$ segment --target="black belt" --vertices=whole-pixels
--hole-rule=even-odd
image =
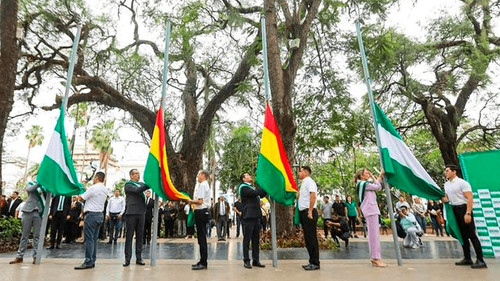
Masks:
[[[452,209],[461,210],[459,209],[467,208],[467,204],[463,204],[459,205],[451,205],[452,207]]]
[[[103,213],[99,211],[87,211],[83,213],[85,214],[83,215],[86,215],[90,213]]]

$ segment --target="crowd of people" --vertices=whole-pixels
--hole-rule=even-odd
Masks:
[[[61,249],[61,243],[74,243],[81,236],[85,247],[85,261],[74,269],[87,269],[95,267],[98,240],[108,239],[108,244],[116,244],[119,237],[125,238],[125,256],[124,267],[129,266],[132,258],[132,245],[135,236],[135,256],[137,265],[145,265],[142,255],[143,245],[151,242],[154,213],[154,202],[149,187],[140,181],[140,173],[136,168],[129,172],[130,180],[123,186],[124,196],[119,188],[114,190],[112,196],[108,196],[108,189],[104,186],[105,174],[101,172],[96,173],[92,184],[82,195],[69,197],[54,195],[49,208],[50,225],[46,234],[49,238],[49,250]],[[191,200],[161,202],[156,217],[159,227],[156,236],[166,238],[179,237],[192,238],[196,229],[201,259],[191,267],[194,271],[208,268],[207,239],[215,225],[218,242],[230,238],[231,224],[236,223],[236,238],[243,232],[243,260],[245,268],[264,267],[259,258],[259,244],[261,231],[266,230],[269,211],[265,198],[268,194],[258,186],[254,186],[252,176],[246,172],[241,175],[237,193],[238,199],[232,206],[223,195],[215,203],[211,196],[211,190],[207,182],[208,172],[201,170],[198,174],[193,196]],[[360,169],[355,176],[358,204],[353,200],[353,196],[347,194],[345,202],[337,194],[331,204],[329,196],[323,196],[323,202],[320,206],[317,199],[318,187],[311,177],[312,171],[309,166],[301,166],[298,176],[301,183],[297,198],[300,224],[303,230],[306,247],[310,262],[302,267],[306,270],[320,270],[317,224],[320,215],[323,220],[325,239],[329,235],[333,240],[343,239],[347,248],[350,238],[357,238],[357,225],[363,221],[363,234],[368,234],[371,262],[376,267],[387,267],[382,261],[379,235],[381,216],[376,193],[382,187],[383,173],[376,177],[367,169]],[[445,185],[446,196],[442,199],[452,205],[463,239],[464,259],[456,264],[482,268],[486,267],[472,217],[472,194],[469,183],[457,177],[458,167],[450,165],[444,170],[448,181]],[[44,190],[35,181],[26,185],[27,199],[24,203],[16,190],[8,199],[2,198],[0,209],[2,215],[22,219],[22,234],[17,256],[10,264],[22,263],[29,237],[33,236],[33,263],[36,262],[37,247],[44,206]],[[417,248],[423,245],[419,237],[426,232],[428,216],[436,236],[443,236],[443,210],[440,202],[429,201],[425,207],[419,198],[415,198],[412,207],[402,195],[395,206],[399,225],[404,238],[403,245],[410,248]],[[477,261],[472,263],[468,240],[474,245]],[[188,218],[194,214],[194,225],[188,223]],[[251,243],[252,259],[249,254]]]

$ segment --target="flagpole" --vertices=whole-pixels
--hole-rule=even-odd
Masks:
[[[365,81],[368,93],[370,104],[370,111],[375,132],[377,145],[379,152],[379,158],[381,166],[383,167],[380,145],[380,141],[378,129],[375,118],[374,100],[372,91],[371,86],[371,80],[369,74],[366,56],[361,34],[359,19],[355,21],[358,40],[361,56],[364,73]],[[390,190],[385,175],[384,176],[384,187],[386,195],[389,213],[391,221],[391,226],[393,234],[393,239],[398,265],[402,267],[403,263],[399,244],[398,240],[397,231],[395,221]]]
[[[163,116],[165,112],[166,92],[166,88],[168,72],[168,65],[169,45],[171,29],[171,24],[169,20],[166,22],[165,35],[164,62],[163,68],[162,87],[161,95],[162,93],[161,100],[161,107],[163,111]],[[150,266],[156,266],[157,262],[157,244],[158,222],[158,218],[156,218],[153,223],[154,235],[152,236],[151,251],[151,259]],[[155,216],[158,216],[159,202],[159,195],[155,194],[154,208],[153,213],[154,211]],[[160,130],[166,128],[159,128]]]
[[[65,95],[62,102],[63,107],[62,110],[65,111],[67,107],[69,93],[74,69],[75,59],[81,32],[81,27],[79,24],[77,27],[77,32],[73,41],[72,49],[70,57],[67,78],[66,82]],[[42,258],[42,252],[44,248],[45,236],[47,226],[49,209],[50,209],[52,195],[50,191],[47,191],[46,198],[45,208],[42,217],[42,223],[40,229],[39,239],[35,264],[40,265]]]
[[[263,59],[264,81],[264,86],[265,92],[266,102],[268,101],[270,96],[269,89],[269,75],[268,66],[267,43],[267,39],[266,30],[265,19],[264,15],[261,19],[261,27],[262,47]],[[270,199],[271,205],[271,235],[272,257],[272,264],[274,268],[278,266],[277,254],[276,227],[275,204],[274,200]]]

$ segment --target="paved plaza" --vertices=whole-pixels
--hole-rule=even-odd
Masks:
[[[368,245],[365,238],[353,239],[347,248],[341,242],[341,247],[336,251],[324,250],[320,251],[321,270],[312,272],[304,271],[300,266],[307,263],[308,256],[305,248],[293,249],[278,249],[278,267],[272,268],[271,251],[261,251],[261,258],[266,268],[244,269],[242,262],[242,238],[230,239],[224,242],[217,242],[215,238],[209,238],[209,270],[199,272],[193,271],[189,268],[199,258],[198,247],[195,239],[159,239],[158,248],[158,261],[155,267],[150,267],[150,246],[145,246],[144,258],[146,258],[147,266],[138,266],[133,263],[129,268],[122,268],[124,245],[123,240],[115,245],[109,245],[104,242],[99,243],[96,268],[87,270],[77,271],[72,268],[82,262],[84,253],[82,244],[63,244],[60,250],[45,250],[41,265],[31,265],[31,250],[27,251],[24,264],[11,265],[7,263],[15,257],[15,252],[0,254],[0,281],[21,280],[68,280],[75,281],[106,280],[177,280],[181,281],[194,280],[278,280],[284,278],[288,280],[407,280],[454,280],[500,280],[500,260],[487,259],[489,268],[485,270],[474,270],[469,267],[458,267],[453,263],[461,258],[462,251],[458,242],[450,238],[437,238],[430,236],[424,237],[424,247],[419,249],[410,249],[402,248],[403,266],[397,265],[391,236],[382,236],[383,260],[390,266],[384,269],[375,268],[370,265],[368,258]]]

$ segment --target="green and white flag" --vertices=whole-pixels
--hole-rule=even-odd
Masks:
[[[391,185],[409,193],[421,197],[434,200],[441,199],[444,195],[444,191],[440,189],[433,179],[429,175],[403,141],[401,137],[385,114],[376,103],[374,103],[375,115],[377,128],[379,135],[380,147],[383,165],[388,183]]]
[[[61,105],[59,117],[45,155],[39,167],[37,178],[37,182],[43,186],[47,190],[56,195],[68,196],[77,195],[83,193],[84,191],[78,180],[71,155],[69,151],[64,125],[64,111]]]

